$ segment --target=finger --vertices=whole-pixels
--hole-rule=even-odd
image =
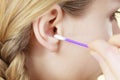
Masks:
[[[114,36],[110,38],[109,43],[111,43],[111,44],[116,46],[119,47],[120,47],[120,34],[116,35],[114,35]]]
[[[103,59],[107,65],[108,67],[109,65],[109,68],[116,77],[119,78],[120,74],[120,53],[118,49],[118,48],[115,47],[109,44],[103,40],[99,40],[92,42],[89,46],[89,47],[100,54],[97,55],[100,55]]]
[[[92,51],[90,52],[93,57],[97,60],[100,66],[105,77],[105,80],[116,80],[114,76],[114,74],[112,74],[112,73],[107,65],[104,60],[100,55],[97,54],[100,54],[94,51]]]

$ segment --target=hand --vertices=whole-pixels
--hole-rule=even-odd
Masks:
[[[91,43],[89,45],[91,52],[92,56],[97,60],[100,65],[101,68],[106,79],[107,80],[120,80],[120,35],[116,35],[111,38],[110,39],[108,42],[103,40],[98,40],[94,41]]]

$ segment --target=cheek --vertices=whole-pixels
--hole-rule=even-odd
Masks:
[[[97,21],[89,21],[88,23],[88,21],[85,23],[86,22],[82,23],[77,23],[77,26],[72,29],[74,32],[73,34],[77,36],[74,36],[75,40],[77,39],[78,40],[84,42],[89,42],[96,39],[103,39],[108,40],[111,35],[112,37],[112,24],[107,20],[100,20],[102,21],[98,20],[99,21],[95,20]]]
[[[107,20],[105,24],[105,30],[108,35],[108,37],[111,37],[113,34],[112,26],[113,26],[111,21]]]
[[[112,30],[112,23],[108,20],[102,20],[97,22],[96,21],[97,24],[93,27],[94,31],[93,29],[94,33],[95,31],[94,35],[96,35],[98,39],[103,39],[108,40],[109,38],[110,37],[111,37],[113,33]],[[97,34],[95,34],[95,33],[96,33]]]

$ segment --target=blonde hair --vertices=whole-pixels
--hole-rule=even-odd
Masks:
[[[29,77],[26,70],[27,70],[25,67],[25,62],[26,56],[25,56],[28,50],[27,49],[29,48],[28,45],[29,44],[32,27],[31,25],[34,19],[36,19],[39,15],[39,17],[49,9],[53,4],[57,3],[63,0],[0,0],[0,80],[29,80]],[[63,8],[63,10],[73,15],[74,14],[78,14],[78,12],[82,10],[85,6],[87,3],[88,5],[89,0],[71,0],[64,2],[59,5]]]
[[[45,12],[54,4],[60,1],[61,0],[0,0],[0,51],[0,80],[29,80],[29,78],[26,72],[25,66],[25,50],[27,45],[28,45],[30,37],[31,25],[32,21],[35,19],[39,16],[40,16]]]

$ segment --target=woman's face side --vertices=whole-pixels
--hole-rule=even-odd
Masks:
[[[92,4],[88,9],[85,14],[79,17],[73,17],[69,15],[65,15],[64,18],[62,25],[63,26],[62,31],[63,29],[63,35],[74,40],[79,41],[84,43],[88,43],[92,41],[93,40],[99,39],[103,39],[108,40],[113,34],[113,28],[118,28],[117,23],[113,17],[113,13],[119,9],[120,5],[120,0],[95,0]],[[58,60],[59,63],[55,66],[57,67],[55,69],[52,65],[51,68],[52,71],[55,71],[56,76],[57,75],[61,75],[62,77],[69,76],[70,80],[72,80],[72,77],[77,78],[73,80],[77,80],[81,79],[84,80],[84,79],[88,80],[91,78],[89,77],[93,77],[93,78],[99,75],[101,72],[100,68],[98,64],[94,58],[89,54],[89,49],[86,49],[76,45],[62,41],[61,44],[59,55],[62,56]],[[86,79],[86,77],[89,78],[89,79]]]

